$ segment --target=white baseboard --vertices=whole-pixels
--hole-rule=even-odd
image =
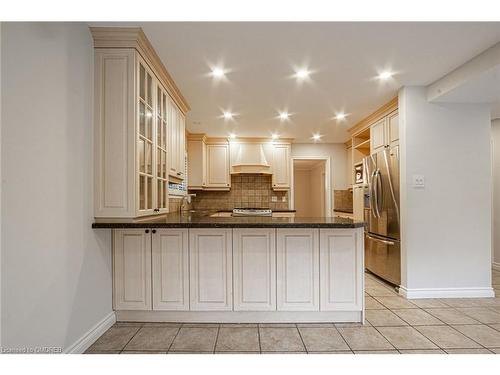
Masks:
[[[114,310],[103,319],[88,331],[74,343],[69,347],[64,350],[64,353],[71,354],[81,354],[87,349],[105,332],[116,322],[116,316]]]
[[[500,271],[500,263],[498,262],[493,262],[492,265],[492,269],[499,271]]]
[[[399,288],[399,294],[408,299],[438,298],[478,298],[495,297],[494,289],[490,287],[480,288],[422,288],[408,289],[402,286]]]

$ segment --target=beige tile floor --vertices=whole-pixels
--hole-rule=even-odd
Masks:
[[[365,325],[324,323],[320,324],[192,324],[170,323],[138,323],[118,322],[103,335],[85,352],[97,354],[152,354],[219,353],[223,354],[236,353],[256,354],[261,353],[301,353],[318,354],[323,353],[369,354],[373,353],[386,354],[462,354],[467,353],[487,354],[500,353],[500,272],[493,270],[493,283],[497,298],[407,300],[397,295],[392,288],[371,274],[366,274],[366,320]]]

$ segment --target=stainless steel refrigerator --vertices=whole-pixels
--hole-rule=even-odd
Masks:
[[[365,220],[367,224],[365,231],[365,267],[373,273],[391,283],[399,286],[401,282],[400,230],[399,195],[399,146],[385,148],[363,160],[364,172],[366,185],[365,194]]]

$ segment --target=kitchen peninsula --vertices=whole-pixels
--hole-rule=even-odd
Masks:
[[[363,223],[341,218],[269,217],[214,217],[214,211],[187,211],[182,213],[170,213],[160,217],[117,222],[95,222],[92,228],[113,229],[113,304],[118,321],[222,322],[229,323],[284,322],[363,322],[364,267]]]

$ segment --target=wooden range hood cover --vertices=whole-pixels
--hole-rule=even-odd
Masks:
[[[258,143],[240,143],[234,163],[231,166],[231,174],[272,174],[271,167],[267,162],[262,145]]]

